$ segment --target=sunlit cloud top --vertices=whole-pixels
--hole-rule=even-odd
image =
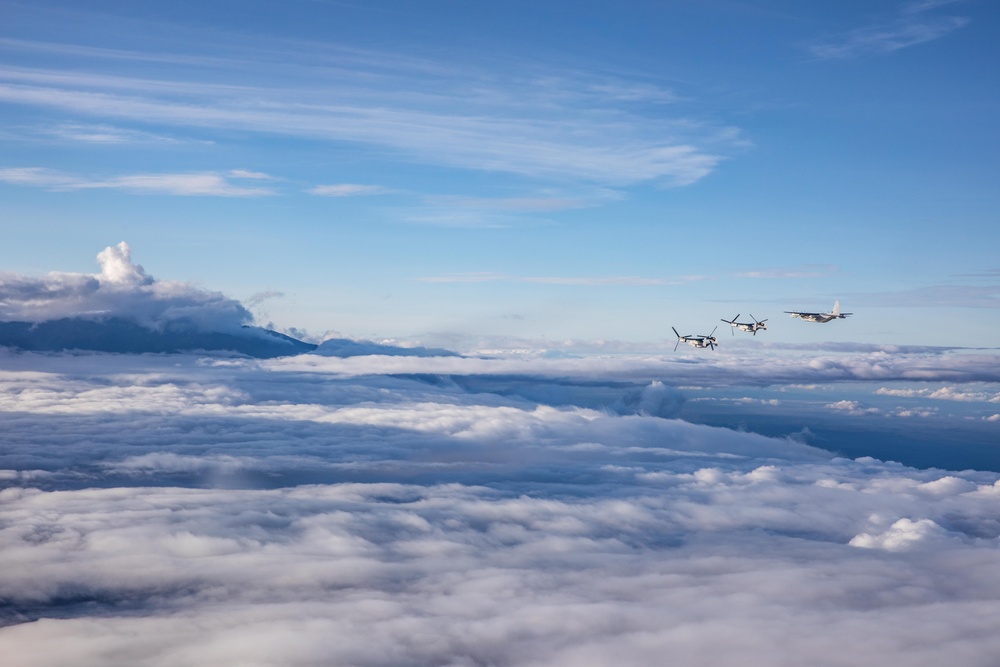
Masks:
[[[51,272],[43,277],[27,277],[9,273],[0,275],[0,321],[40,322],[72,317],[95,318],[124,318],[153,329],[171,325],[184,325],[212,331],[233,331],[252,321],[252,315],[240,303],[217,292],[210,292],[185,283],[157,280],[146,273],[142,266],[133,262],[129,246],[124,241],[100,252],[97,257],[102,270],[97,274]]]

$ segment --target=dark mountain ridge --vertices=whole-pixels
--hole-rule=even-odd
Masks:
[[[158,330],[150,329],[130,320],[113,317],[102,319],[65,318],[42,322],[0,322],[0,345],[27,351],[56,351],[83,350],[116,353],[175,353],[187,351],[230,351],[257,358],[271,358],[305,353],[316,349],[316,345],[298,340],[280,333],[257,327],[245,326],[236,333],[200,331],[191,326],[175,323]]]

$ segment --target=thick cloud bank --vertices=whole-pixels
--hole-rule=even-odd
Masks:
[[[92,275],[53,272],[42,278],[25,277],[12,274],[0,275],[0,345],[17,349],[39,351],[80,350],[126,353],[170,353],[188,350],[227,350],[259,357],[272,357],[305,352],[316,347],[280,334],[249,325],[253,318],[249,311],[236,300],[183,283],[160,281],[146,274],[142,266],[133,263],[128,245],[122,242],[99,253],[100,274]]]
[[[368,341],[339,338],[331,338],[323,341],[315,350],[315,354],[334,357],[345,357],[374,355],[389,356],[446,357],[459,355],[451,351],[438,348],[430,348],[418,346],[406,347]]]
[[[123,241],[116,246],[107,247],[96,256],[102,271],[97,275],[53,272],[39,278],[10,274],[0,275],[0,321],[37,323],[70,318],[99,319],[115,318],[129,320],[149,329],[157,330],[179,327],[203,331],[238,332],[242,326],[252,322],[252,314],[238,302],[217,292],[209,292],[185,283],[157,280],[147,274],[142,266],[133,263],[129,246]]]
[[[369,355],[408,356],[456,356],[447,350],[418,347],[405,347],[345,339],[329,339],[319,346],[252,325],[253,315],[237,300],[184,283],[158,280],[147,274],[143,267],[133,262],[129,246],[124,242],[106,248],[96,256],[102,270],[96,275],[53,272],[42,278],[12,274],[0,274],[0,346],[32,351],[83,350],[124,353],[172,353],[195,350],[236,352],[263,359],[315,351],[321,355],[340,357]]]
[[[577,374],[605,378],[606,408],[580,406],[564,372],[535,376],[565,390],[551,403],[518,387],[508,362],[490,360],[302,357],[271,361],[144,356],[0,354],[0,619],[0,656],[18,667],[68,665],[587,665],[988,665],[1000,650],[1000,483],[995,473],[918,470],[869,458],[846,460],[796,441],[663,419],[684,400],[668,369],[639,391],[620,382],[637,368],[578,359]]]

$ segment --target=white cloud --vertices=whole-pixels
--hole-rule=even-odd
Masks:
[[[167,325],[185,325],[211,331],[233,331],[252,321],[252,316],[240,303],[217,292],[209,292],[185,283],[156,280],[132,261],[130,248],[124,241],[117,245],[106,248],[96,256],[102,270],[97,275],[52,272],[43,277],[27,277],[9,273],[0,275],[0,321],[40,322],[72,317],[107,318],[111,317],[128,319],[152,329],[160,329]]]
[[[229,170],[228,175],[234,178],[248,179],[253,180],[273,180],[274,177],[266,173],[242,169]]]
[[[385,194],[387,190],[381,186],[358,184],[346,184],[321,185],[311,188],[308,192],[315,195],[335,197],[347,197],[351,196]]]
[[[907,4],[902,8],[902,12],[908,14],[915,14],[936,9],[948,5],[964,2],[966,0],[917,0]]]
[[[906,408],[898,408],[892,412],[893,416],[904,418],[918,417],[925,418],[929,418],[938,414],[937,409],[933,408],[912,409]]]
[[[936,285],[895,292],[865,293],[857,293],[851,296],[856,301],[869,306],[912,308],[955,307],[978,308],[996,308],[1000,303],[1000,285]]]
[[[930,519],[922,519],[915,521],[903,517],[897,521],[883,533],[877,534],[862,533],[852,538],[849,544],[856,547],[876,549],[884,549],[890,551],[905,551],[916,547],[920,544],[925,542],[942,539],[947,539],[947,532]]]
[[[132,129],[106,124],[63,123],[55,126],[41,128],[36,131],[43,136],[55,137],[61,141],[74,141],[91,144],[106,144],[110,145],[127,144],[150,144],[173,145],[182,143],[180,140],[170,137]]]
[[[496,272],[474,272],[437,276],[430,276],[417,278],[419,282],[438,283],[469,283],[492,282],[507,282],[577,286],[608,286],[679,285],[708,279],[700,276],[660,277],[625,276],[514,276]]]
[[[828,409],[845,412],[852,415],[878,414],[881,412],[878,408],[862,406],[858,401],[848,400],[843,400],[825,405]]]
[[[949,3],[939,2],[928,2],[914,4],[903,8],[898,17],[890,21],[868,25],[810,45],[811,53],[820,59],[845,59],[889,53],[942,38],[967,25],[970,19],[954,16],[927,16],[924,12]]]
[[[270,360],[194,355],[33,354],[0,349],[0,600],[0,653],[24,665],[282,664],[435,665],[658,664],[666,654],[683,663],[802,665],[822,654],[842,664],[886,663],[974,665],[1000,649],[993,622],[1000,604],[1000,524],[995,516],[1000,473],[916,469],[868,458],[849,461],[807,443],[837,447],[815,416],[857,427],[872,422],[866,415],[943,417],[919,404],[906,409],[869,407],[842,388],[910,401],[989,399],[1000,376],[1000,356],[937,348],[848,346],[788,354],[764,347],[705,356],[665,354],[557,358],[523,354],[496,358],[301,355]],[[0,278],[2,315],[43,318],[85,313],[131,317],[157,327],[183,317],[237,325],[248,311],[226,296],[150,277],[123,242],[99,252],[100,273]],[[710,405],[772,417],[807,393],[814,409],[790,413],[791,436],[775,437],[683,422],[689,392],[719,392],[739,386]],[[749,392],[790,383],[780,402]],[[975,415],[961,425],[991,430],[996,416]],[[887,382],[937,382],[902,392]],[[255,305],[279,295],[271,290],[252,297]],[[831,647],[827,637],[852,637]]]
[[[879,395],[883,395],[899,397],[912,397],[925,396],[931,391],[925,388],[919,389],[907,389],[887,388],[883,387],[876,390],[875,393]]]
[[[568,356],[544,354],[550,352],[590,350],[591,355],[602,355],[601,341],[593,341],[589,346],[580,341],[569,341],[565,348],[557,341],[527,341],[514,339],[512,347],[488,348],[489,356],[504,357],[490,360],[473,357],[434,358],[384,357],[371,361],[353,358],[341,359],[303,356],[266,362],[274,367],[305,372],[355,374],[369,372],[374,368],[384,373],[482,374],[537,375],[647,381],[669,378],[676,385],[757,386],[770,384],[813,385],[819,383],[861,381],[1000,382],[1000,355],[943,350],[906,352],[866,351],[803,355],[776,354],[766,345],[732,352],[721,349],[715,355],[672,353],[673,341],[664,341],[657,352],[643,354],[613,345],[606,347],[609,353],[632,352],[619,357]],[[440,347],[440,340],[429,336],[422,344]],[[460,349],[473,355],[484,348]],[[512,342],[488,340],[484,343]]]
[[[508,211],[549,212],[583,208],[620,196],[605,189],[590,189],[575,195],[567,195],[547,194],[530,197],[497,197],[491,198],[448,195],[449,196],[425,196],[424,201],[430,206],[465,212]]]
[[[981,391],[971,391],[967,388],[963,389],[953,386],[947,386],[935,389],[926,387],[920,388],[906,388],[902,389],[892,388],[879,388],[873,393],[881,395],[912,398],[919,397],[938,400],[944,400],[966,402],[981,402],[1000,403],[1000,391],[985,390]]]
[[[821,264],[817,264],[794,268],[775,268],[752,270],[734,273],[734,277],[739,277],[761,279],[796,279],[822,277],[839,272],[839,267],[835,265]]]
[[[95,118],[93,125],[114,125],[133,121],[180,128],[215,128],[365,144],[385,155],[387,149],[401,159],[460,168],[507,172],[558,181],[580,181],[605,185],[628,185],[649,180],[667,186],[688,186],[712,172],[726,156],[741,148],[737,130],[687,118],[680,111],[670,119],[663,106],[678,99],[673,93],[647,83],[586,72],[556,72],[526,61],[486,80],[471,62],[463,66],[384,53],[335,50],[315,44],[282,44],[270,53],[262,43],[251,57],[241,49],[224,58],[190,53],[158,58],[150,54],[6,40],[9,49],[74,52],[84,65],[72,72],[22,67],[0,67],[0,101],[66,111]],[[165,69],[161,79],[86,74],[86,64],[111,57],[124,62],[157,60]],[[301,62],[307,72],[324,62],[340,74],[304,88],[287,82],[286,70],[290,62]],[[256,86],[213,83],[233,80],[233,69],[241,73],[253,66]],[[642,114],[636,101],[656,107]]]
[[[112,665],[307,664],[656,664],[665,654],[683,662],[805,664],[822,654],[841,663],[969,664],[1000,649],[991,621],[1000,602],[1000,526],[996,519],[997,473],[921,471],[871,459],[841,460],[800,443],[651,416],[673,411],[680,394],[662,381],[629,395],[617,380],[685,366],[627,359],[566,360],[331,358],[307,356],[268,361],[170,356],[0,354],[0,410],[5,426],[5,446],[0,455],[0,595],[5,601],[0,651],[25,666],[68,662]],[[622,412],[576,406],[567,377],[601,379],[622,401]],[[493,375],[496,389],[515,386],[514,368],[530,378],[529,387],[563,386],[553,402],[462,388]],[[124,284],[143,283],[146,275],[121,248],[107,252]],[[827,636],[851,636],[831,648]]]
[[[928,398],[944,400],[960,401],[965,402],[988,402],[995,403],[1000,402],[1000,392],[977,392],[963,391],[955,387],[944,387],[928,394]]]
[[[6,168],[0,169],[0,182],[18,185],[50,188],[51,189],[68,189],[79,186],[81,181],[75,177],[52,170],[38,167],[28,167],[26,168]]]
[[[98,189],[112,189],[144,194],[163,194],[181,196],[212,196],[233,197],[264,196],[274,194],[272,190],[259,187],[247,187],[234,184],[228,179],[255,179],[270,178],[266,175],[236,170],[223,174],[213,172],[162,174],[135,174],[103,179],[89,178],[68,174],[44,168],[0,168],[0,182],[26,186],[43,187],[55,191]]]

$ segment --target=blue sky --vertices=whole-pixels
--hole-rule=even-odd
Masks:
[[[159,279],[197,284],[241,300],[278,329],[435,342],[445,334],[519,339],[655,341],[670,337],[669,327],[698,332],[737,312],[770,318],[769,338],[779,342],[844,341],[885,344],[995,345],[1000,316],[998,113],[1000,103],[999,8],[988,1],[905,2],[505,2],[201,2],[0,2],[0,213],[6,242],[0,246],[0,269],[17,274],[94,273],[96,253],[124,239],[145,271]],[[855,317],[823,326],[785,319],[783,309],[829,309],[837,298]]]

